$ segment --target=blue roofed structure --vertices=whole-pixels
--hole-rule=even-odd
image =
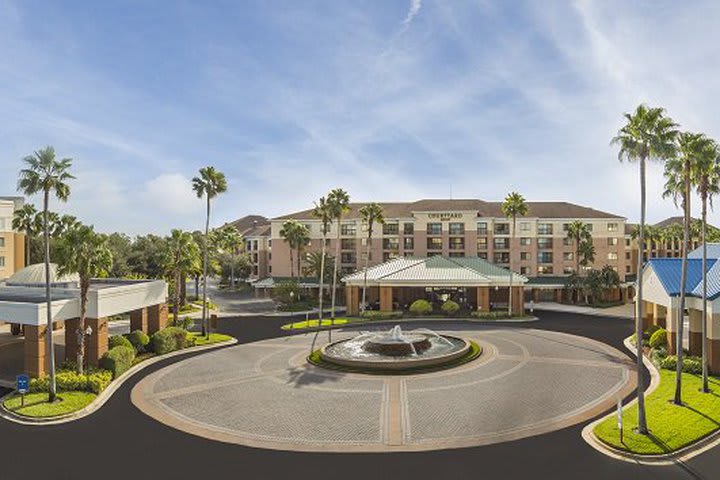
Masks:
[[[720,243],[707,243],[707,259],[720,259]],[[702,244],[699,247],[692,251],[688,253],[688,258],[697,259],[702,259]]]
[[[648,260],[645,268],[652,268],[660,281],[666,293],[671,296],[677,296],[680,294],[681,276],[681,267],[682,259],[678,258],[656,258]],[[696,258],[688,259],[687,277],[685,287],[685,294],[691,296],[701,296],[702,292],[702,260]],[[716,294],[720,294],[720,261],[717,259],[708,259],[707,263],[708,281],[708,296],[711,297],[711,284],[717,290]]]

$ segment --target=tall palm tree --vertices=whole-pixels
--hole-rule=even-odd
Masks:
[[[28,196],[43,192],[43,221],[45,282],[47,326],[46,330],[50,380],[49,391],[49,401],[54,402],[56,397],[55,360],[52,333],[52,317],[50,279],[50,237],[48,217],[50,194],[53,193],[57,199],[63,202],[67,200],[70,194],[70,187],[67,182],[75,177],[68,172],[72,164],[72,159],[66,158],[56,161],[54,147],[46,147],[23,159],[26,167],[20,171],[17,189]]]
[[[326,198],[322,197],[314,205],[312,216],[320,220],[321,224],[322,243],[321,250],[321,265],[320,272],[325,272],[326,249],[327,245],[327,238],[333,218],[331,209]],[[324,275],[320,275],[319,280],[318,321],[318,326],[322,326],[323,311]],[[311,353],[314,348],[315,343],[319,333],[319,328],[315,334],[311,348]],[[337,257],[334,262],[333,273],[337,271]]]
[[[211,211],[211,200],[221,193],[227,191],[227,182],[224,174],[211,166],[199,169],[199,176],[192,179],[192,187],[198,198],[206,197],[206,206],[205,241],[203,245],[203,292],[202,315],[202,335],[207,335],[209,338],[209,330],[207,310],[207,287],[208,265],[209,227]]]
[[[310,238],[308,228],[303,224],[293,219],[291,219],[284,222],[279,233],[280,237],[287,243],[290,251],[290,255],[291,277],[295,277],[295,272],[294,268],[297,260],[297,273],[299,277],[301,274],[301,251],[307,244]],[[296,261],[293,256],[293,250],[297,252]]]
[[[702,149],[697,162],[691,172],[692,182],[696,187],[702,205],[701,214],[702,272],[702,336],[702,392],[709,393],[707,350],[707,235],[707,208],[709,203],[712,209],[713,196],[720,194],[720,149],[715,141],[707,142],[706,148]]]
[[[163,253],[163,268],[165,275],[172,279],[174,284],[173,293],[173,318],[177,325],[179,317],[179,311],[181,303],[181,297],[182,283],[184,283],[188,272],[198,269],[200,263],[200,252],[197,244],[194,240],[192,234],[178,229],[173,229],[170,236],[165,244],[165,250]]]
[[[516,221],[518,216],[525,216],[528,212],[528,207],[525,198],[520,194],[516,192],[510,192],[505,198],[501,206],[501,210],[506,217],[512,219],[511,243],[514,244],[516,232]],[[509,262],[510,272],[508,314],[512,318],[513,288],[513,280],[512,259],[513,245],[511,245]]]
[[[567,238],[573,240],[575,248],[575,260],[576,266],[575,271],[577,275],[580,275],[580,260],[581,256],[580,249],[581,243],[592,239],[591,234],[588,224],[580,220],[574,220],[568,225]]]
[[[14,212],[12,223],[12,228],[17,231],[21,231],[25,233],[25,261],[26,265],[31,265],[30,243],[31,239],[37,236],[43,231],[42,218],[38,213],[34,205],[29,203]]]
[[[367,233],[366,242],[366,249],[364,263],[364,274],[362,295],[361,308],[361,313],[365,313],[366,308],[367,272],[369,264],[370,250],[371,252],[372,235],[374,230],[374,226],[376,223],[381,225],[385,223],[384,212],[382,206],[374,202],[366,205],[360,208],[359,212],[362,220],[365,224]]]
[[[347,192],[340,188],[332,189],[327,198],[327,203],[332,217],[337,223],[337,232],[335,250],[335,258],[340,259],[340,246],[341,224],[343,215],[349,211],[350,198]],[[336,261],[334,265],[333,281],[331,297],[331,324],[334,324],[338,274],[338,262]]]
[[[646,163],[650,160],[662,161],[673,156],[675,149],[675,139],[677,135],[677,125],[666,115],[663,108],[651,108],[641,103],[633,113],[623,114],[626,122],[620,129],[615,137],[611,140],[611,144],[619,146],[618,160],[639,163],[640,179],[640,227],[639,240],[640,246],[644,245],[644,239],[646,204]],[[638,410],[638,433],[645,435],[648,434],[645,408],[643,378],[643,357],[642,342],[637,341],[636,364],[638,379],[637,388]],[[636,304],[636,338],[642,339],[643,297],[642,269],[643,263],[642,255],[638,255],[638,270]]]
[[[682,370],[685,302],[686,298],[687,258],[690,244],[691,208],[691,197],[693,185],[693,171],[698,168],[705,151],[710,148],[712,141],[703,134],[683,132],[677,138],[677,155],[667,160],[664,173],[666,180],[664,196],[672,196],[677,206],[678,202],[683,211],[683,234],[678,322],[676,345],[676,352],[677,358],[674,403],[682,406]]]
[[[113,256],[108,244],[107,236],[95,232],[92,226],[88,226],[77,223],[70,227],[60,238],[57,245],[58,269],[58,275],[77,273],[79,277],[80,291],[80,310],[79,325],[76,332],[78,344],[77,361],[77,371],[82,375],[85,354],[86,316],[88,297],[91,279],[94,278],[107,276],[113,264]]]
[[[670,250],[675,250],[676,245],[680,245],[682,241],[683,233],[683,226],[678,223],[673,223],[668,225],[662,230],[661,237],[663,242],[666,249],[668,249],[668,245],[670,245]]]
[[[231,288],[235,289],[235,262],[237,254],[244,247],[244,240],[237,228],[232,225],[228,224],[219,229],[219,243],[222,249],[229,253],[231,257],[230,274],[230,284]]]

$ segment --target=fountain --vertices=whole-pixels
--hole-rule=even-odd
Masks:
[[[364,369],[395,370],[437,366],[453,362],[469,354],[471,349],[470,342],[464,339],[440,334],[425,328],[404,332],[398,324],[386,332],[362,332],[353,338],[328,344],[320,350],[320,356],[323,361],[334,365]]]

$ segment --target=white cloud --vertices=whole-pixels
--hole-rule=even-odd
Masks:
[[[162,174],[148,181],[144,184],[143,189],[140,193],[145,201],[146,206],[159,214],[173,214],[185,216],[198,213],[203,211],[204,202],[200,200],[192,190],[192,184],[190,179],[179,173]]]

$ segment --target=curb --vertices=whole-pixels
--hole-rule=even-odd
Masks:
[[[36,426],[55,425],[72,422],[90,415],[101,408],[125,382],[134,375],[147,367],[164,360],[186,354],[200,352],[237,344],[239,340],[234,339],[213,344],[188,348],[168,353],[164,355],[152,357],[132,367],[115,380],[88,405],[80,410],[64,415],[46,418],[40,418],[28,417],[12,413],[6,410],[3,405],[5,399],[16,392],[11,392],[0,399],[0,418],[19,424]]]
[[[380,320],[371,320],[324,326],[299,329],[284,329],[280,326],[280,330],[284,332],[290,332],[299,334],[306,333],[313,333],[317,331],[336,330],[366,325],[381,325],[402,323],[423,322],[430,322],[435,321],[439,323],[448,322],[465,322],[473,324],[516,323],[526,323],[539,321],[540,318],[533,316],[517,319],[486,319],[442,317],[435,318],[429,317],[403,318]]]
[[[593,316],[607,318],[618,318],[627,320],[631,320],[633,317],[620,314],[615,314],[607,313],[600,311],[578,311],[567,309],[555,309],[551,307],[538,306],[536,305],[533,309],[540,311],[560,313],[568,313],[573,314]]]
[[[612,412],[585,426],[582,431],[582,437],[592,448],[605,455],[620,461],[648,466],[667,466],[685,462],[720,444],[720,430],[710,434],[694,443],[672,453],[653,455],[634,454],[614,448],[604,443],[595,436],[594,428],[608,417],[616,415]],[[650,359],[643,355],[643,363],[649,371],[651,376],[651,382],[645,394],[650,396],[660,384],[660,373]],[[630,343],[629,337],[623,341],[626,348],[634,354],[636,347]],[[630,407],[636,405],[638,398],[635,398],[624,407]]]

